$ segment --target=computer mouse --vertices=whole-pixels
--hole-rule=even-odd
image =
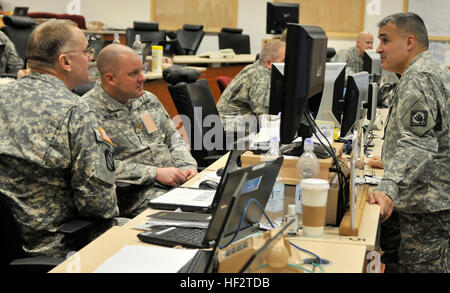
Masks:
[[[216,172],[216,175],[220,177],[222,177],[224,172],[224,167],[219,168]]]
[[[218,183],[216,181],[210,180],[207,179],[207,180],[202,181],[199,185],[200,188],[213,189],[217,189]]]

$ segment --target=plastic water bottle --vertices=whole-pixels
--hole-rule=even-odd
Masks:
[[[295,220],[294,221],[289,228],[288,227],[287,234],[290,236],[295,236],[297,235],[298,225],[298,221],[296,212],[296,208],[295,204],[289,204],[288,207],[288,212],[286,218],[286,224],[290,222],[291,220]]]
[[[119,34],[118,33],[114,33],[114,39],[112,43],[117,44],[121,44],[119,37]]]
[[[132,48],[139,56],[142,62],[144,63],[143,56],[143,44],[141,42],[141,36],[138,34],[136,34],[134,43],[133,44]]]
[[[282,223],[283,219],[284,203],[284,193],[285,187],[281,177],[278,176],[272,190],[265,208],[265,211],[275,228],[280,227]],[[268,152],[263,156],[263,160],[274,160],[280,156],[278,137],[271,137],[270,144]],[[263,228],[270,229],[274,228],[266,221],[265,217],[263,217],[260,226]]]
[[[304,145],[304,151],[300,157],[297,163],[297,172],[299,180],[298,184],[296,185],[295,198],[295,209],[297,217],[297,221],[300,227],[302,224],[302,195],[301,188],[300,184],[303,179],[316,178],[318,177],[320,170],[320,165],[318,160],[314,152],[314,144],[311,138],[306,138]]]

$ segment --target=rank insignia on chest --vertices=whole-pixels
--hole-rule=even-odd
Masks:
[[[423,110],[413,110],[412,112],[411,110],[410,125],[411,126],[421,126],[423,127],[427,125],[428,113],[427,111]]]
[[[111,144],[112,146],[113,144],[112,140],[108,137],[108,136],[106,132],[103,128],[99,127],[101,128],[98,128],[102,136],[102,139],[107,142]]]

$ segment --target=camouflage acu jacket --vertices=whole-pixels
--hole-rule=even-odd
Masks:
[[[350,74],[357,73],[363,71],[363,58],[362,58],[358,55],[356,47],[355,46],[348,49],[343,50],[337,53],[337,55],[331,59],[331,62],[340,62],[345,63],[347,64],[346,69],[346,77]]]
[[[247,115],[252,114],[257,116],[268,112],[269,108],[270,88],[270,79],[271,77],[270,70],[258,61],[247,66],[237,75],[233,79],[224,91],[217,104],[218,111],[222,119],[227,115]]]
[[[105,92],[99,81],[94,88],[82,97],[96,108],[97,114],[114,145],[114,157],[116,161],[116,168],[117,180],[122,184],[144,185],[153,186],[157,168],[168,167],[176,167],[182,169],[197,169],[197,163],[191,155],[187,145],[181,136],[164,108],[155,95],[149,92],[136,99],[130,101],[126,104],[121,104]]]
[[[13,43],[4,33],[0,31],[0,45],[5,45],[3,55],[0,61],[0,73],[10,73],[17,74],[18,71],[24,68],[24,62],[19,56]]]
[[[450,77],[448,69],[436,62],[429,52],[425,51],[415,57],[402,76],[394,94],[390,107],[388,120],[385,130],[385,138],[382,155],[384,167],[384,178],[377,188],[390,196],[393,200],[397,211],[409,213],[426,213],[450,209],[450,183],[449,128],[450,122],[449,113]]]
[[[111,218],[119,214],[114,185],[115,178],[113,165],[108,164],[107,159],[112,156],[112,145],[103,139],[94,111],[76,95],[70,92],[62,82],[54,76],[38,73],[32,74],[2,87],[0,94],[0,190],[6,197],[20,226],[25,243],[24,249],[34,255],[63,255],[68,251],[67,242],[62,234],[56,232],[59,227],[68,221],[81,216],[104,218]]]

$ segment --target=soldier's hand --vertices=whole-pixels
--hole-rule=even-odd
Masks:
[[[193,177],[198,174],[197,170],[195,169],[186,169],[188,170],[183,170],[184,173],[187,179],[188,180],[192,178]]]
[[[169,167],[167,168],[158,168],[157,171],[155,180],[162,184],[170,186],[177,186],[183,184],[187,179],[185,173],[181,170],[177,168],[173,167]]]
[[[371,158],[367,163],[370,167],[375,168],[383,169],[383,164],[381,158],[379,156],[375,156]]]
[[[368,200],[370,204],[375,204],[375,203],[379,204],[380,208],[380,216],[381,222],[383,222],[387,220],[391,215],[393,211],[394,205],[393,201],[392,200],[388,195],[383,192],[375,190],[368,195]]]

